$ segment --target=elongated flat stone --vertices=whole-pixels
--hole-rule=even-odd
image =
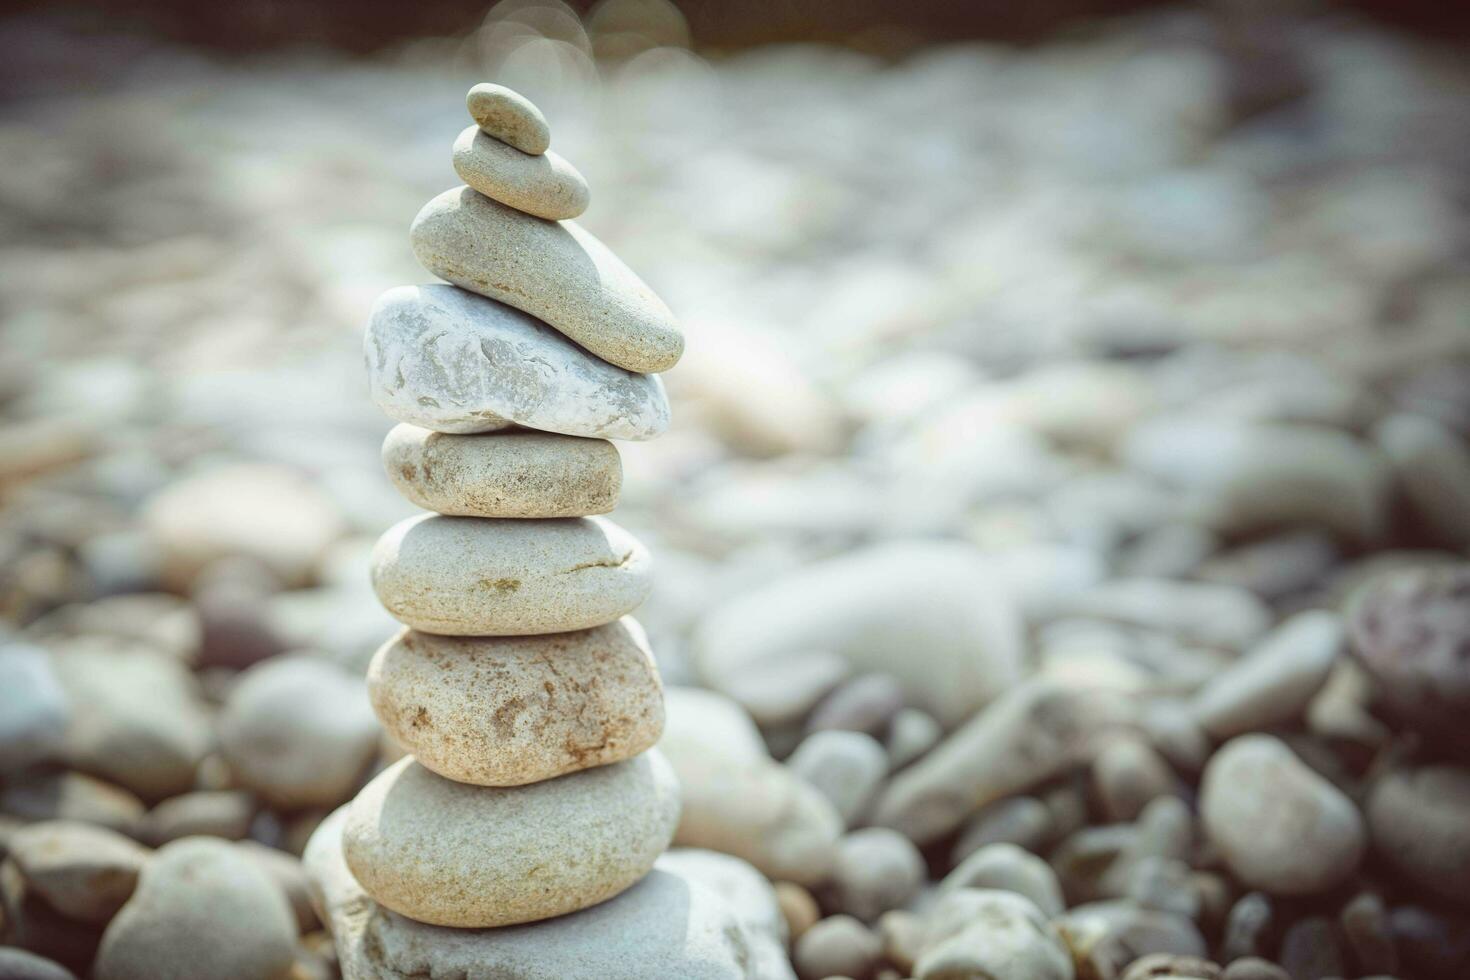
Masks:
[[[372,707],[391,736],[431,771],[458,782],[492,786],[512,786],[543,781],[571,772],[628,759],[654,746],[663,730],[664,708],[658,673],[641,627],[628,618],[588,630],[527,637],[446,637],[406,630],[378,650],[368,671],[368,686]]]
[[[531,521],[450,517],[430,514],[402,521],[380,537],[371,557],[371,576],[379,601],[401,623],[426,632],[459,636],[503,636],[564,632],[604,625],[634,610],[647,596],[651,587],[649,557],[642,545],[618,525],[599,517]]]
[[[514,424],[568,435],[635,440],[652,439],[667,429],[671,417],[667,397],[657,376],[635,374],[592,356],[543,323],[517,309],[445,284],[397,287],[382,294],[372,310],[364,342],[372,399],[393,419],[445,433],[492,432]]]
[[[403,497],[428,511],[457,516],[523,518],[577,517],[605,513],[616,507],[622,474],[619,452],[609,441],[521,430],[472,435],[445,434],[402,423],[389,432],[382,447],[382,462],[389,477]]]
[[[429,272],[454,284],[528,312],[599,357],[626,370],[645,373],[664,371],[676,365],[683,351],[683,335],[666,305],[620,260],[595,237],[574,222],[549,222],[520,212],[465,186],[442,192],[422,208],[411,227],[411,243],[418,260]]]
[[[342,850],[353,875],[377,902],[420,923],[471,928],[501,926],[540,920],[587,908],[619,894],[645,875],[672,839],[679,815],[679,783],[668,762],[655,750],[629,760],[525,786],[501,788],[467,785],[439,777],[408,757],[378,774],[347,807]]]
[[[548,123],[541,111],[528,99],[511,89],[490,83],[480,83],[470,89],[466,98],[467,108],[479,127],[489,135],[506,143],[527,154],[544,154],[550,146],[550,132]]]
[[[570,219],[582,214],[588,206],[590,193],[587,183],[579,171],[561,156],[550,151],[540,155],[529,155],[487,134],[474,125],[463,130],[454,143],[452,160],[456,172],[465,183],[478,192],[525,213],[550,220]]]

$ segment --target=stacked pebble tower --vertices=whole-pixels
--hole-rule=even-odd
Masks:
[[[381,603],[407,628],[376,653],[368,673],[372,705],[393,740],[410,753],[373,778],[341,815],[342,855],[358,882],[378,905],[420,922],[463,928],[499,927],[565,915],[607,900],[642,879],[673,838],[679,814],[678,786],[671,767],[654,748],[665,722],[662,687],[642,629],[628,615],[650,591],[648,555],[634,537],[601,516],[615,507],[621,484],[620,457],[610,438],[649,440],[667,428],[670,408],[656,372],[674,366],[684,342],[669,310],[603,244],[572,221],[588,205],[588,186],[575,168],[549,149],[550,131],[536,106],[503,86],[477,85],[468,94],[472,125],[454,142],[453,165],[467,185],[442,193],[423,208],[410,230],[414,251],[427,270],[451,283],[394,288],[376,302],[364,342],[373,398],[398,424],[383,443],[383,464],[402,495],[430,513],[404,520],[382,536],[372,556],[372,581]]]

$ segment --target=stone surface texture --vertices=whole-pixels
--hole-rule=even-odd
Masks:
[[[679,784],[670,766],[658,752],[648,752],[628,761],[581,771],[549,781],[508,788],[474,786],[446,780],[405,757],[379,775],[348,805],[342,847],[351,872],[377,902],[418,922],[467,928],[510,925],[563,915],[606,901],[643,877],[672,840],[679,816]]]
[[[550,146],[550,130],[547,121],[539,108],[523,95],[509,88],[491,83],[478,83],[470,89],[466,98],[467,109],[481,130],[527,154],[535,155],[545,153]]]
[[[660,379],[607,363],[582,349],[529,312],[444,284],[395,287],[379,297],[372,310],[364,340],[371,396],[380,409],[395,420],[442,432],[461,434],[488,432],[514,425],[577,436],[639,440],[654,438],[668,427],[671,413]],[[520,214],[519,220],[546,223]]]
[[[642,281],[596,237],[573,222],[547,222],[503,205],[465,186],[443,192],[423,207],[411,226],[411,241],[418,260],[431,273],[456,285],[525,311],[600,358],[629,372],[650,373],[672,369],[683,353],[684,339],[670,310]]]
[[[385,608],[403,624],[426,632],[467,636],[540,634],[584,629],[609,623],[637,608],[651,589],[649,556],[643,546],[616,524],[600,517],[535,521],[449,517],[430,514],[405,520],[384,533],[373,550],[371,564],[372,585]]]
[[[381,449],[384,468],[398,492],[415,505],[444,515],[495,518],[542,518],[575,517],[603,514],[615,508],[622,480],[622,467],[616,446],[605,440],[517,430],[484,435],[453,435],[402,423],[390,431]]]
[[[526,214],[553,221],[575,218],[586,210],[591,195],[585,178],[567,161],[551,150],[539,155],[530,155],[485,133],[480,127],[472,126],[464,130],[453,145],[453,165],[458,176],[473,190]]]
[[[407,630],[380,648],[368,671],[368,690],[375,711],[389,734],[427,768],[450,780],[488,786],[516,786],[630,758],[654,746],[662,732],[664,713],[660,680],[642,628],[630,618],[587,630],[526,637],[447,637]]]

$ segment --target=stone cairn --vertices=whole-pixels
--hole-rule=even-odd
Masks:
[[[629,614],[650,592],[649,558],[639,541],[600,515],[614,509],[621,486],[620,456],[610,439],[646,440],[665,431],[671,414],[658,373],[678,361],[684,341],[670,311],[607,247],[572,221],[588,206],[588,186],[575,168],[549,149],[549,128],[537,107],[509,89],[482,83],[467,96],[473,124],[454,141],[453,165],[466,184],[438,195],[421,210],[410,229],[413,249],[426,270],[450,283],[394,288],[378,299],[364,339],[373,399],[398,424],[385,439],[382,461],[399,492],[429,513],[403,521],[383,535],[372,556],[372,580],[380,601],[406,628],[377,652],[368,671],[371,701],[381,723],[409,754],[382,771],[331,822],[348,869],[377,905],[419,922],[461,928],[500,927],[563,916],[605,901],[641,880],[672,840],[680,812],[677,778],[654,746],[664,729],[663,691],[645,635]]]

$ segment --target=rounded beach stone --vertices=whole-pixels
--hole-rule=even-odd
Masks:
[[[1118,737],[1102,747],[1094,759],[1091,770],[1091,784],[1098,806],[1106,822],[1131,822],[1152,799],[1175,792],[1175,777],[1166,760],[1144,738]]]
[[[671,369],[683,354],[683,335],[667,306],[604,244],[574,222],[546,222],[488,198],[467,186],[445,191],[423,207],[411,226],[410,239],[417,258],[427,271],[454,284],[526,311],[604,360],[629,371],[648,373]]]
[[[826,650],[845,658],[855,672],[884,671],[892,674],[888,682],[859,680],[869,689],[860,699],[848,691],[837,691],[808,719],[813,726],[834,727],[836,714],[889,717],[903,705],[874,689],[897,687],[910,705],[926,710],[947,727],[958,725],[1020,678],[1023,645],[1021,620],[1002,584],[974,547],[950,542],[911,541],[876,545],[803,567],[719,604],[700,619],[693,642],[694,666],[707,685],[738,698],[743,688],[740,678],[805,651]],[[842,713],[829,703],[838,697],[850,700]],[[904,649],[905,657],[894,658],[894,649]]]
[[[1381,778],[1371,791],[1367,804],[1367,817],[1374,848],[1384,861],[1413,883],[1451,901],[1470,906],[1470,769],[1446,765],[1432,765],[1419,768],[1393,771]]]
[[[121,834],[105,828],[72,821],[47,821],[28,825],[15,832],[7,842],[9,854],[30,887],[54,909],[71,919],[105,924],[131,896],[139,873],[150,855],[149,850]]]
[[[865,828],[850,833],[839,842],[831,883],[836,909],[870,923],[885,911],[905,906],[925,884],[925,867],[923,858],[914,844],[901,834],[886,828]]]
[[[880,960],[882,952],[881,939],[854,917],[839,914],[820,920],[795,941],[792,959],[801,980],[821,980],[832,977],[869,977]]]
[[[797,883],[786,881],[779,881],[774,884],[774,891],[785,922],[790,939],[794,941],[820,919],[820,908],[809,890]]]
[[[747,860],[772,880],[785,880],[812,887],[828,879],[844,824],[827,798],[787,767],[773,760],[749,716],[733,701],[711,690],[674,687],[666,690],[666,726],[660,745],[677,772],[684,800],[676,841],[682,846],[706,848],[732,854]]]
[[[494,518],[537,518],[578,517],[608,513],[616,506],[623,473],[617,448],[606,440],[518,430],[482,435],[446,434],[402,423],[389,431],[382,448],[382,462],[390,479],[402,496],[421,508],[445,515]]]
[[[972,853],[943,879],[939,886],[941,896],[962,889],[984,889],[1011,892],[1027,898],[1049,918],[1061,914],[1066,908],[1060,883],[1055,872],[1047,862],[1013,844],[1001,842],[987,845]]]
[[[67,696],[53,670],[50,654],[42,648],[22,643],[0,645],[0,773],[18,772],[34,764],[52,760],[62,755],[70,712]]]
[[[656,750],[628,760],[525,786],[506,788],[472,786],[444,779],[406,757],[373,779],[348,807],[342,850],[355,877],[377,902],[405,916],[429,924],[473,928],[510,925],[559,916],[603,902],[641,879],[672,840],[679,816],[679,786],[673,770]]]
[[[366,698],[362,679],[327,661],[306,655],[269,659],[243,673],[230,692],[217,722],[221,751],[240,783],[278,808],[328,807],[348,798],[376,751],[379,732]]]
[[[297,934],[295,918],[280,887],[247,856],[225,841],[201,837],[178,840],[158,850],[141,873],[136,891],[106,928],[93,970],[97,980],[129,980],[144,976],[161,980],[272,980],[285,975],[291,964]]]
[[[164,580],[172,589],[186,594],[204,569],[216,560],[241,556],[257,560],[290,588],[310,583],[323,556],[344,531],[344,521],[332,498],[317,484],[294,469],[267,463],[236,463],[209,468],[167,484],[144,503],[142,515],[146,529],[162,554]]]
[[[1024,977],[1030,980],[1073,980],[1073,963],[1057,931],[1034,904],[1019,894],[998,890],[961,888],[940,898],[925,915],[921,951],[913,973],[920,980],[944,980],[951,977]]]
[[[0,948],[0,980],[76,980],[75,974],[60,964],[46,958],[16,947],[5,946]]]
[[[1353,655],[1373,678],[1376,693],[1399,721],[1462,750],[1470,749],[1464,718],[1470,707],[1470,661],[1464,654],[1470,643],[1470,563],[1458,562],[1442,566],[1414,565],[1380,572],[1353,591],[1347,603],[1345,614]]]
[[[1053,681],[1032,680],[1010,690],[950,735],[923,758],[888,780],[870,813],[870,822],[900,830],[922,846],[957,830],[970,815],[986,805],[1031,788],[1087,760],[1100,748],[1105,733],[1121,725],[1129,715],[1128,701],[1108,691],[1069,687]]]
[[[1317,609],[1296,614],[1279,626],[1242,657],[1209,681],[1195,696],[1192,711],[1203,729],[1218,740],[1254,730],[1267,729],[1298,717],[1325,682],[1344,644],[1342,622],[1336,614]]]
[[[28,821],[59,820],[77,821],[106,827],[136,837],[139,823],[145,812],[144,804],[134,795],[126,790],[78,772],[31,771],[22,778],[11,778],[0,789],[0,813]]]
[[[652,439],[668,428],[671,409],[659,378],[631,372],[592,355],[530,314],[447,284],[396,287],[383,294],[374,305],[363,341],[371,396],[380,409],[396,420],[443,432],[462,434],[494,431],[514,424],[569,435],[636,440]],[[520,220],[547,224],[521,214]]]
[[[590,195],[586,179],[568,162],[554,151],[532,156],[487,134],[474,125],[463,130],[453,145],[453,165],[458,176],[475,191],[527,214],[553,221],[574,218],[586,211]]]
[[[65,758],[73,768],[112,780],[149,801],[185,792],[192,785],[198,763],[208,751],[211,737],[209,719],[193,673],[177,660],[134,641],[102,636],[86,636],[52,643],[53,666],[70,703],[86,709],[75,711],[65,733]]]
[[[649,559],[645,548],[619,526],[601,517],[531,521],[450,517],[430,514],[399,522],[379,539],[371,558],[371,578],[380,602],[396,619],[417,630],[459,636],[500,636],[566,632],[606,624],[634,610],[647,596],[651,588]]]
[[[1209,528],[1227,534],[1247,534],[1261,530],[1300,525],[1323,527],[1350,541],[1371,541],[1383,531],[1390,485],[1388,467],[1376,450],[1345,432],[1322,426],[1255,422],[1168,413],[1134,426],[1122,443],[1121,454],[1130,467],[1177,489],[1185,508]]]
[[[347,811],[345,807],[324,820],[305,848],[304,861],[316,901],[332,933],[344,978],[482,977],[490,963],[501,980],[566,980],[573,977],[596,977],[600,980],[646,980],[654,977],[687,980],[792,980],[783,954],[775,958],[759,936],[751,935],[744,912],[695,875],[700,869],[661,858],[646,877],[614,898],[576,913],[538,922],[487,929],[456,929],[424,924],[383,909],[370,900],[343,860],[342,831]]]
[[[1202,776],[1200,810],[1204,831],[1220,851],[1229,869],[1247,886],[1280,895],[1303,895],[1325,891],[1354,873],[1365,848],[1364,822],[1351,800],[1297,758],[1279,738],[1255,733],[1233,739],[1213,755]]]
[[[657,669],[640,625],[626,617],[616,622],[582,631],[525,637],[447,637],[407,630],[380,648],[368,671],[368,688],[373,707],[389,734],[433,772],[458,782],[489,786],[511,786],[547,780],[566,773],[628,759],[653,746],[663,731],[663,698]]]
[[[544,115],[530,100],[511,89],[490,83],[480,83],[470,89],[466,98],[467,108],[480,129],[489,135],[527,154],[536,155],[545,153],[550,144],[550,130]]]
[[[881,785],[887,773],[887,756],[880,744],[870,736],[859,732],[836,730],[814,732],[798,746],[787,761],[787,766],[826,796],[848,827],[856,825]]]
[[[139,838],[154,847],[188,836],[209,836],[237,840],[247,837],[258,808],[257,802],[252,794],[243,790],[212,790],[191,792],[162,801],[146,814],[139,827]]]

